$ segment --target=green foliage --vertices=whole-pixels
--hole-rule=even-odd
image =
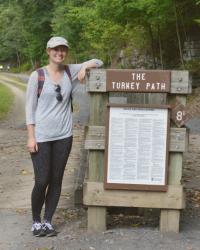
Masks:
[[[22,61],[28,61],[33,67],[40,64],[40,59],[45,52],[45,48],[46,42],[49,38],[52,31],[51,26],[52,11],[53,5],[53,1],[42,1],[24,0],[18,1],[10,0],[8,3],[0,4],[0,31],[1,29],[0,38],[0,60],[3,61],[8,60],[17,62],[19,68]]]
[[[12,93],[7,87],[0,83],[0,120],[4,119],[10,110],[13,102],[13,95]]]
[[[18,2],[20,6],[23,11],[23,21],[25,29],[26,39],[27,46],[24,48],[24,52],[26,57],[29,58],[30,62],[34,66],[36,67],[40,65],[40,62],[41,58],[45,52],[46,43],[52,33],[51,22],[53,10],[53,0],[44,1],[36,0],[22,0]]]
[[[193,38],[193,33],[198,34],[200,19],[200,0],[194,0],[100,0],[23,0],[10,0],[7,2],[0,1],[0,61],[13,62],[18,63],[18,69],[24,69],[20,65],[27,65],[33,68],[47,63],[48,59],[45,50],[47,40],[53,35],[64,36],[69,40],[70,48],[69,62],[80,62],[94,57],[98,57],[102,59],[107,67],[142,67],[149,68],[158,67],[171,68],[180,67],[180,53],[183,49],[183,42]]]
[[[75,62],[78,60],[84,60],[85,58],[85,53],[87,50],[89,44],[86,43],[84,36],[84,30],[89,22],[91,17],[90,8],[84,7],[79,7],[69,3],[70,2],[67,2],[63,5],[58,6],[55,10],[54,16],[52,20],[53,34],[54,35],[58,35],[66,37],[69,41],[71,49],[71,56]]]
[[[18,58],[15,60],[18,60],[22,52],[24,45],[25,47],[24,37],[23,18],[22,11],[19,6],[15,4],[6,6],[5,7],[2,3],[0,6],[0,31],[1,29],[0,38],[0,50],[1,60],[4,60],[9,59],[13,57]]]
[[[52,26],[54,34],[61,34],[69,39],[71,46],[71,56],[75,61],[84,59],[93,56],[97,56],[103,59],[106,65],[115,67],[119,66],[122,67],[119,56],[122,50],[126,59],[124,67],[135,67],[132,62],[133,58],[133,51],[137,49],[137,54],[134,59],[135,61],[140,60],[140,55],[150,56],[155,62],[160,60],[161,55],[166,65],[174,66],[179,63],[179,49],[178,45],[174,11],[174,0],[137,0],[133,1],[115,0],[104,0],[100,1],[94,0],[88,1],[81,1],[82,6],[80,8],[80,1],[63,1],[63,5],[61,5],[55,9],[54,16],[52,22]],[[177,1],[177,7],[179,11],[179,19],[182,27],[184,11],[188,10],[188,5],[190,0],[180,2]],[[143,66],[148,67],[152,67],[152,61],[149,66],[145,64]],[[55,1],[55,6],[58,6],[59,1]],[[182,37],[185,32],[181,27]],[[187,16],[187,20],[192,18]],[[173,49],[174,53],[170,53]]]
[[[200,71],[200,60],[190,60],[192,61],[188,61],[185,65],[185,69],[188,70],[193,73],[199,73]]]
[[[22,64],[18,67],[13,67],[11,68],[11,72],[15,73],[26,72],[31,71],[29,70],[33,67],[32,66],[29,62],[28,60],[27,62],[26,62]]]

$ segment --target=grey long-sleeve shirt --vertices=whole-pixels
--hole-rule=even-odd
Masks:
[[[37,97],[38,89],[38,75],[37,71],[32,72],[29,79],[27,88],[26,99],[26,125],[35,124],[35,133],[36,141],[39,142],[52,141],[69,137],[72,135],[72,118],[70,96],[78,82],[77,75],[84,63],[80,64],[68,64],[71,73],[72,79],[72,84],[66,72],[64,72],[63,76],[59,83],[53,81],[50,77],[46,68],[44,66],[45,79],[42,91],[39,98]],[[56,98],[55,84],[59,84],[61,87],[61,93],[63,97],[62,102],[58,102]],[[94,61],[97,66],[98,67],[102,66],[103,62],[97,59],[89,60]]]

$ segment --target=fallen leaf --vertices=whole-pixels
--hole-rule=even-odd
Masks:
[[[21,173],[23,175],[27,175],[28,173],[26,170],[22,170]]]

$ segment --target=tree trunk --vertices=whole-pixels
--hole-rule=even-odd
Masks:
[[[185,25],[183,17],[184,16],[180,14],[182,13],[179,13],[180,18],[183,30],[184,35],[186,42],[189,42],[189,37],[188,37]],[[192,57],[191,49],[188,50],[190,57],[191,59]]]
[[[161,35],[160,30],[160,26],[158,23],[158,32],[159,44],[160,58],[161,68],[163,69],[164,68],[163,63],[163,57],[162,52],[163,54],[162,47]]]
[[[16,50],[17,63],[18,67],[19,69],[21,65],[19,52]]]
[[[153,64],[154,69],[156,69],[157,68],[155,54],[154,41],[153,32],[150,24],[148,24],[149,32],[151,40],[151,48],[152,52]]]
[[[174,11],[176,23],[176,31],[178,43],[180,56],[180,60],[183,67],[184,69],[184,63],[182,50],[181,41],[180,33],[179,28],[178,21],[177,12],[176,1],[174,0]]]
[[[35,62],[35,66],[34,64],[35,68],[36,69],[42,66],[41,65],[41,64],[39,59],[36,59]]]

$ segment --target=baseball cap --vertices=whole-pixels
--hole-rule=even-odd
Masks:
[[[68,49],[69,47],[69,46],[68,42],[65,38],[56,36],[51,38],[50,39],[47,43],[47,48],[52,48],[62,45],[67,47]]]

